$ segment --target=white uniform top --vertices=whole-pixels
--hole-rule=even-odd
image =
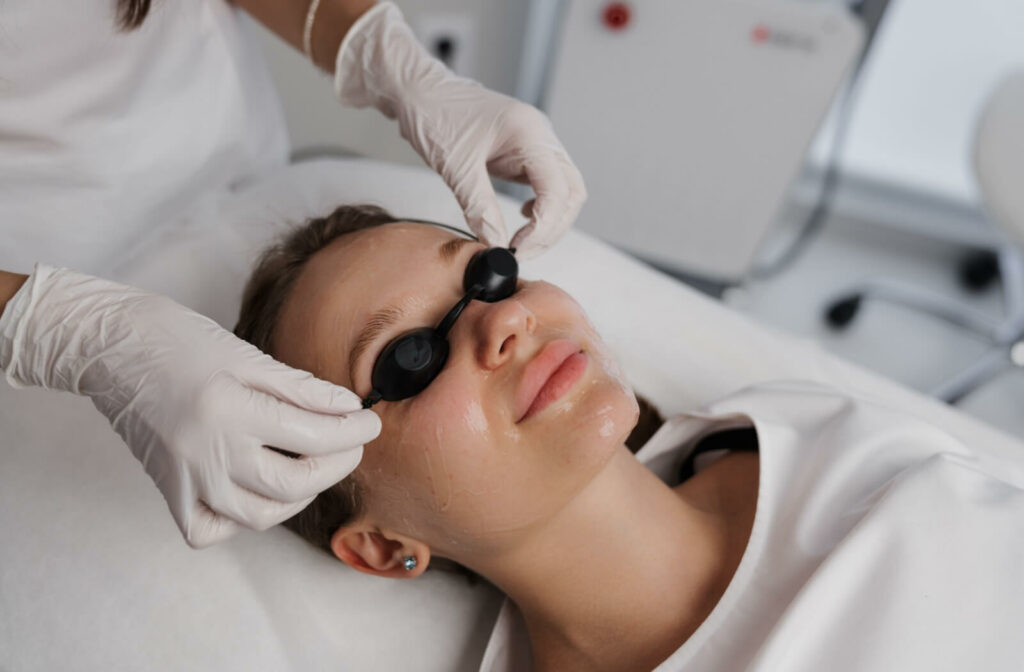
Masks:
[[[27,272],[36,260],[101,275],[151,230],[205,191],[224,187],[287,162],[288,142],[281,107],[248,26],[243,26],[238,11],[223,0],[156,0],[142,28],[121,33],[115,29],[116,0],[6,0],[0,4],[0,269]]]
[[[921,671],[978,669],[988,672],[1024,670],[1024,455],[1010,464],[986,453],[985,446],[968,446],[922,421],[811,383],[777,383],[752,387],[706,407],[705,412],[672,417],[638,453],[638,457],[669,485],[676,484],[680,465],[698,440],[715,430],[754,424],[758,438],[760,458],[760,488],[752,533],[738,569],[718,604],[696,632],[656,670],[829,672],[877,670]],[[480,670],[489,672],[530,670],[529,644],[522,618],[507,599],[490,638]]]

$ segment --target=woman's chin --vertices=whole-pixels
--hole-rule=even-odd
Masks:
[[[586,465],[599,469],[623,446],[639,418],[639,405],[633,392],[614,379],[594,380],[574,405],[552,418],[552,434],[563,437],[563,445],[566,451],[564,457],[578,467]]]

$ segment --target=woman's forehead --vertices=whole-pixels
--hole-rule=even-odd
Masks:
[[[456,235],[443,229],[428,224],[408,222],[396,222],[365,229],[341,236],[319,252],[335,251],[339,254],[347,253],[370,262],[382,261],[374,257],[395,257],[401,254],[425,254],[429,252],[431,242],[434,247],[449,239],[458,237]]]
[[[436,267],[439,262],[446,264],[450,262],[456,252],[466,245],[484,246],[474,239],[454,234],[447,230],[424,223],[399,222],[380,226],[346,235],[333,242],[314,256],[332,256],[344,261],[347,267],[363,269],[370,267],[384,270],[401,277],[400,271],[423,266]]]

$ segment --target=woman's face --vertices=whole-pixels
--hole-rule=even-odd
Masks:
[[[367,490],[366,511],[376,525],[401,532],[428,544],[434,554],[457,558],[473,552],[496,552],[554,515],[600,472],[634,427],[638,412],[636,401],[609,352],[577,303],[562,290],[546,282],[521,280],[516,293],[496,303],[470,302],[449,332],[450,354],[444,369],[424,391],[408,399],[374,405],[382,421],[382,434],[366,447],[357,473]],[[426,224],[398,223],[346,235],[319,252],[303,268],[275,330],[275,355],[282,361],[349,389],[363,398],[370,393],[372,366],[387,343],[407,330],[436,325],[464,294],[463,275],[472,255],[486,247]],[[522,380],[527,366],[552,341],[571,341],[582,353],[583,374],[554,402],[519,421],[524,409]],[[384,316],[397,318],[378,332],[352,364],[353,350],[367,326],[382,325]]]

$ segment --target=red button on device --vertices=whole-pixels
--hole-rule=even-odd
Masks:
[[[621,30],[627,27],[631,18],[631,8],[627,3],[621,2],[612,2],[605,6],[602,16],[604,24],[611,30]]]

